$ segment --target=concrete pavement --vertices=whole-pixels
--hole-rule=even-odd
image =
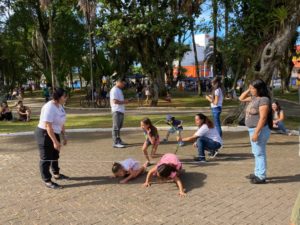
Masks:
[[[300,187],[299,158],[298,154],[299,146],[299,137],[273,134],[268,144],[268,183],[263,185],[252,185],[244,177],[253,171],[253,159],[250,151],[249,138],[247,132],[224,132],[225,145],[219,157],[205,164],[195,164],[192,160],[195,151],[191,145],[184,146],[178,150],[179,157],[184,164],[185,172],[182,176],[184,185],[187,190],[187,198],[181,198],[177,196],[178,189],[174,183],[154,184],[149,188],[140,187],[145,179],[144,175],[125,185],[119,184],[117,179],[110,178],[112,161],[116,161],[131,157],[142,162],[145,161],[140,148],[144,139],[142,132],[128,131],[123,133],[123,140],[130,144],[127,149],[112,149],[111,144],[111,136],[110,132],[92,133],[75,133],[69,134],[69,144],[62,149],[60,161],[61,172],[72,177],[69,181],[58,182],[65,187],[61,190],[51,190],[44,187],[39,174],[38,165],[39,159],[36,144],[32,136],[0,137],[0,224],[110,224],[184,224],[231,225],[235,224],[268,225],[277,225],[288,224],[290,213]],[[158,153],[175,152],[176,148],[175,137],[171,136],[171,142],[167,144],[161,144],[158,149]],[[192,131],[185,131],[184,135],[190,135]],[[161,137],[165,135],[165,131],[160,131]]]

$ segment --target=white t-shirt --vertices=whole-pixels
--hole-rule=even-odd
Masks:
[[[46,129],[46,125],[45,122],[53,123],[52,124],[52,126],[55,134],[60,134],[62,130],[62,128],[66,120],[66,114],[64,109],[62,105],[60,105],[57,107],[53,101],[49,101],[49,102],[45,104],[42,108],[39,122],[38,127],[42,129]]]
[[[219,142],[222,146],[223,142],[222,139],[219,134],[216,128],[215,127],[213,128],[207,128],[209,127],[205,124],[204,124],[195,132],[194,136],[202,137],[200,136],[206,137],[216,142]]]
[[[127,171],[132,170],[138,170],[140,169],[139,162],[136,161],[130,158],[129,158],[125,160],[120,162],[120,163],[124,169],[125,170]]]
[[[218,106],[222,107],[223,99],[223,94],[221,88],[217,88],[219,89],[216,89],[214,95],[219,97],[218,100],[217,105],[216,105],[212,103],[211,104],[211,108],[220,107]]]
[[[123,104],[115,104],[113,100],[116,99],[114,100],[124,101],[124,96],[122,90],[116,86],[115,86],[111,89],[110,94],[110,99],[111,111],[114,112],[119,112],[124,113],[125,111],[125,105]]]

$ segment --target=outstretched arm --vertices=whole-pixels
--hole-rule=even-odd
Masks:
[[[148,187],[152,184],[150,183],[153,175],[156,171],[156,166],[154,167],[148,172],[146,180],[144,184],[143,185],[144,187]]]
[[[194,141],[199,137],[194,135],[189,137],[183,138],[180,140],[177,141],[191,142]]]
[[[179,195],[181,196],[185,196],[186,195],[185,191],[183,187],[183,185],[179,177],[177,175],[176,177],[175,175],[174,180],[176,183],[179,189]]]
[[[129,171],[129,175],[124,179],[119,182],[123,184],[126,183],[130,180],[136,177],[137,175],[136,171],[130,170]]]

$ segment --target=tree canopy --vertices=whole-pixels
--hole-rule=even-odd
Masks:
[[[227,76],[229,69],[233,72],[232,76],[236,79],[243,76],[247,79],[260,77],[269,82],[275,70],[286,71],[286,78],[289,73],[285,68],[290,66],[289,60],[297,34],[296,30],[300,22],[300,2],[295,0],[291,1],[281,0],[262,1],[258,0],[200,0],[196,1],[182,0],[130,0],[116,1],[100,0],[96,1],[72,0],[63,1],[53,0],[46,1],[34,0],[8,0],[0,2],[0,84],[6,83],[7,87],[11,88],[26,83],[28,79],[39,81],[43,75],[48,83],[52,83],[51,74],[55,75],[55,79],[59,84],[63,85],[67,78],[71,79],[73,69],[77,68],[79,75],[90,83],[89,71],[93,69],[95,82],[105,75],[109,76],[116,72],[120,77],[132,73],[133,65],[140,65],[144,75],[149,77],[154,93],[153,105],[157,104],[158,96],[165,94],[165,76],[172,80],[172,73],[173,61],[182,58],[185,52],[189,50],[190,38],[183,39],[191,34],[206,31],[215,33],[211,43],[214,47],[213,61],[215,75]],[[211,9],[210,30],[198,17],[202,14],[203,3]],[[222,36],[216,34],[221,30],[225,31]],[[91,56],[92,64],[87,61]],[[93,52],[89,53],[89,44]]]

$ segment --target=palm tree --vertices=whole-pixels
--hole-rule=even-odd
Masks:
[[[213,10],[212,14],[213,26],[213,42],[214,46],[213,61],[213,72],[214,76],[216,76],[217,70],[216,60],[217,58],[217,37],[218,21],[217,23],[218,15],[218,0],[212,0],[212,6]]]

